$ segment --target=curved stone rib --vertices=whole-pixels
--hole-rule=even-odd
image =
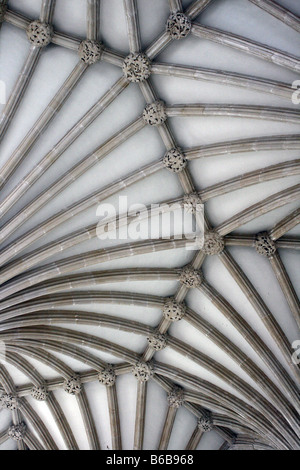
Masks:
[[[27,428],[25,436],[23,440],[30,450],[45,450],[45,449],[38,440],[35,436],[36,435],[32,434]]]
[[[167,151],[171,151],[178,148],[176,142],[166,121],[166,116],[164,116],[160,125],[155,126],[159,133],[163,143],[165,146]],[[153,103],[162,103],[163,109],[165,104],[158,99],[154,90],[149,80],[140,83],[140,88],[145,99],[146,103],[150,104]]]
[[[103,61],[120,68],[124,67],[123,66],[124,61],[125,57],[121,54],[117,52],[111,50],[104,47],[101,58]]]
[[[215,231],[219,233],[222,237],[232,232],[241,226],[244,225],[255,218],[260,216],[268,212],[300,199],[300,184],[296,185],[274,194],[263,200],[253,205],[248,208],[241,211],[230,218],[215,228]]]
[[[71,376],[74,375],[74,371],[62,361],[44,349],[39,348],[37,345],[32,345],[32,347],[29,347],[29,344],[21,345],[18,343],[14,344],[7,344],[6,347],[7,351],[11,351],[19,354],[23,353],[27,356],[37,360],[45,364],[60,374],[64,378],[66,379]]]
[[[46,23],[51,23],[53,18],[54,11],[56,2],[56,0],[42,0],[40,16],[40,21]]]
[[[188,171],[186,171],[186,174],[184,179],[182,179],[181,183],[185,191],[186,191],[192,186],[192,180]],[[281,446],[285,447],[287,443],[283,440],[282,441],[280,437],[277,432],[278,431],[275,431],[273,437],[275,436],[275,442],[277,439],[277,444],[281,445]],[[292,439],[295,444],[294,438],[292,435]],[[286,430],[284,430],[283,432],[285,435]],[[261,431],[258,435],[262,434],[262,432]],[[24,277],[25,278],[27,273],[26,273]],[[262,427],[263,430],[264,426],[264,424]],[[164,326],[167,328],[167,325]],[[277,423],[274,425],[277,426]],[[198,3],[199,5],[199,2],[195,2]],[[289,445],[286,446],[289,447]],[[125,370],[126,366],[124,369]]]
[[[195,0],[191,5],[190,4],[185,12],[185,13],[191,20],[195,19],[204,9],[208,7],[213,0]]]
[[[8,431],[8,428],[7,430],[0,432],[0,445],[1,445],[6,442],[9,438],[8,433],[7,435]]]
[[[173,407],[168,407],[167,412],[165,419],[165,420],[161,434],[160,441],[158,446],[158,450],[166,450],[168,447],[175,420],[177,412],[177,409]]]
[[[244,139],[237,140],[226,142],[222,142],[215,144],[211,144],[194,148],[186,151],[185,155],[188,160],[192,160],[198,158],[210,157],[235,153],[280,150],[295,150],[300,149],[300,134],[292,134],[290,135],[268,136],[256,138]]]
[[[300,18],[293,14],[288,10],[277,3],[273,0],[249,0],[254,4],[266,11],[287,25],[294,29],[298,32],[300,32]]]
[[[81,42],[81,39],[72,36],[66,33],[55,31],[54,30],[53,35],[51,42],[54,44],[77,52]]]
[[[16,353],[8,351],[7,350],[5,357],[6,362],[7,362],[11,364],[19,370],[25,375],[26,375],[33,385],[38,386],[44,383],[44,380],[40,373],[26,360],[20,355]]]
[[[240,51],[257,57],[261,59],[292,70],[296,72],[300,70],[300,62],[299,58],[277,49],[272,48],[268,46],[235,34],[230,33],[222,30],[198,24],[193,24],[191,32],[194,36],[212,41],[222,45],[231,47]]]
[[[274,179],[298,175],[300,171],[300,159],[297,159],[273,165],[246,173],[215,184],[205,188],[198,193],[202,201],[205,202],[211,198],[220,196],[227,193],[245,188],[255,184],[259,184],[266,181],[270,181]]]
[[[171,13],[172,12],[182,11],[182,7],[181,0],[169,0],[169,5]]]
[[[82,387],[80,394],[76,394],[76,398],[81,414],[89,444],[91,450],[100,450],[100,444],[95,425],[94,421],[84,388]]]
[[[26,399],[23,399],[20,409],[25,418],[35,425],[35,426],[38,431],[43,443],[47,450],[59,450],[53,439],[47,428],[37,413],[33,409],[29,404]]]
[[[11,377],[6,369],[2,363],[0,363],[0,378],[1,390],[2,388],[5,392],[6,393],[13,395],[15,395],[15,388],[14,383]]]
[[[259,119],[284,122],[299,123],[300,117],[300,112],[292,108],[276,107],[267,106],[245,105],[238,105],[232,104],[228,105],[224,104],[220,105],[218,104],[200,103],[198,104],[177,104],[166,107],[166,112],[169,117],[203,116],[223,116],[241,118]]]
[[[219,292],[206,282],[203,282],[199,288],[198,288],[212,303],[230,322],[243,337],[264,362],[279,381],[281,385],[285,390],[296,409],[299,410],[298,392],[297,388],[283,367],[271,351],[265,344],[258,335],[243,318],[226,300]],[[247,370],[247,362],[241,366],[242,368],[245,364]]]
[[[291,311],[299,328],[300,328],[300,302],[292,283],[287,272],[279,254],[277,250],[269,259],[270,263],[283,293]]]
[[[200,67],[187,67],[173,64],[169,65],[161,63],[153,63],[151,68],[153,74],[163,75],[189,79],[207,81],[223,85],[245,88],[251,91],[257,91],[269,94],[274,94],[284,99],[291,101],[293,92],[292,88],[290,84],[242,74],[231,72],[211,69]]]
[[[127,282],[131,280],[139,281],[150,280],[177,280],[181,271],[180,269],[158,268],[127,268],[123,270],[114,270],[96,271],[54,279],[44,283],[40,283],[38,286],[27,289],[23,292],[0,303],[0,311],[26,301],[32,300],[40,296],[53,294],[78,288],[95,286],[107,283],[114,283]],[[252,238],[249,247],[254,243]]]
[[[86,70],[88,66],[80,61],[75,67],[60,89],[55,95],[45,110],[38,119],[34,125],[7,161],[0,170],[0,188],[4,185],[17,167],[26,156],[40,135],[62,106]]]
[[[25,328],[22,328],[22,339],[42,339],[67,342],[68,343],[82,345],[82,341],[85,341],[85,346],[100,350],[106,352],[124,360],[124,361],[134,365],[139,359],[138,354],[115,343],[102,339],[98,337],[63,328],[53,327],[29,327]],[[8,331],[10,332],[2,333],[1,336],[5,341],[13,341],[20,338],[15,330]]]
[[[37,65],[43,49],[34,46],[30,46],[30,50],[16,82],[13,89],[11,94],[3,110],[0,117],[0,141],[2,140],[14,116],[25,92]]]
[[[280,221],[270,230],[269,235],[272,240],[275,241],[282,237],[282,236],[293,228],[300,223],[300,208],[298,208],[291,213],[286,216],[285,218]]]
[[[166,32],[170,35],[172,39],[181,40],[185,38],[190,34],[191,28],[191,22],[190,18],[183,13],[178,11],[176,12],[171,12],[171,13],[167,20],[166,27]]]
[[[238,434],[247,434],[247,435],[252,437],[253,438],[259,438],[259,434],[256,433],[248,426],[243,425],[236,420],[231,419],[233,418],[228,418],[228,416],[220,415],[222,414],[213,413],[213,421],[214,425],[224,428],[228,428],[233,430]],[[236,441],[236,437],[235,436],[234,441]],[[266,442],[268,442],[267,439]]]
[[[196,450],[201,440],[203,433],[198,427],[199,426],[196,426],[185,448],[185,450]]]
[[[129,44],[129,48],[131,53],[136,53],[140,52],[141,46],[138,18],[137,5],[136,0],[123,0],[124,8],[126,17],[128,36]]]
[[[86,35],[88,40],[97,40],[98,38],[99,16],[99,10],[100,6],[99,4],[100,0],[87,0],[87,14],[86,23],[87,21]]]
[[[27,17],[26,16],[8,9],[7,10],[4,17],[5,21],[13,25],[14,26],[24,30],[28,29],[27,28],[31,22],[31,20]]]
[[[157,37],[153,43],[146,48],[145,53],[150,60],[153,60],[157,55],[161,53],[163,49],[172,42],[172,39],[170,35],[165,31],[164,31]]]
[[[56,263],[51,263],[36,270],[32,270],[29,275],[26,272],[17,279],[12,281],[1,288],[0,289],[0,299],[2,300],[12,294],[41,282],[47,280],[66,274],[85,266],[91,266],[100,263],[119,258],[152,252],[186,247],[187,239],[183,238],[178,240],[174,239],[167,240],[163,240],[145,241],[122,245],[111,249],[96,250],[72,257],[66,258]],[[13,271],[11,276],[14,277]]]
[[[47,403],[65,442],[71,443],[71,448],[77,447],[76,442],[69,427],[68,423],[62,411],[53,394],[50,393],[47,398]],[[17,353],[13,353],[9,352],[6,356],[6,360],[13,365],[29,378],[34,385],[38,386],[44,383],[44,379],[36,370],[31,367],[33,366],[21,356]],[[10,345],[7,345],[7,351],[17,350],[19,348],[10,347]],[[42,350],[42,358],[44,352]],[[67,365],[65,369],[68,369]],[[60,363],[59,359],[57,362]]]
[[[63,380],[73,376],[75,372],[64,363],[48,352],[48,349],[73,358],[84,364],[89,365],[94,371],[98,371],[106,366],[106,363],[101,360],[97,357],[89,353],[84,349],[73,345],[56,341],[42,340],[19,340],[14,344],[10,344],[7,346],[9,350],[26,351],[26,354],[30,356],[29,351],[31,351],[31,355],[39,361],[47,365],[58,372],[63,379],[59,379],[52,381],[47,381],[48,389],[52,391],[63,385]],[[31,393],[27,385],[18,388],[18,396],[25,396]],[[97,379],[96,375],[100,372],[94,372],[92,375],[92,380]],[[82,383],[91,381],[85,379],[81,376]]]
[[[18,320],[13,320],[6,322],[1,320],[0,327],[0,331],[6,331],[13,328],[21,328],[29,326],[37,326],[57,324],[61,323],[72,324],[92,325],[106,327],[140,335],[144,335],[146,336],[152,333],[152,327],[136,321],[128,320],[123,320],[115,316],[91,312],[73,311],[68,311],[54,310],[41,313],[35,313],[18,316]],[[31,381],[36,385],[39,385],[39,379],[37,376],[36,379]]]
[[[244,436],[237,436],[237,439],[235,443],[231,445],[229,449],[232,450],[242,450],[246,451],[253,450],[274,450],[274,448],[273,447],[258,440],[253,440],[253,438],[249,437],[242,435]]]
[[[122,444],[120,424],[119,412],[117,392],[116,385],[110,387],[106,387],[107,394],[108,406],[110,420],[112,447],[113,450],[122,450]]]
[[[137,381],[137,388],[136,409],[135,424],[134,435],[134,439],[133,450],[142,450],[143,448],[144,435],[145,421],[146,406],[147,392],[147,381],[145,382]]]
[[[233,278],[237,283],[244,294],[259,316],[284,357],[286,362],[289,366],[289,369],[298,384],[300,383],[300,376],[299,367],[294,364],[291,358],[293,353],[290,343],[279,325],[266,305],[258,293],[245,274],[240,268],[231,255],[224,250],[223,252],[217,255]]]
[[[79,305],[89,303],[103,303],[110,304],[119,303],[125,305],[139,305],[151,308],[163,308],[165,301],[164,297],[129,292],[115,291],[78,291],[59,294],[54,294],[50,296],[45,296],[27,303],[23,305],[19,305],[17,309],[12,308],[2,311],[1,317],[1,321],[11,320],[13,318],[23,315],[44,310],[49,310],[53,309],[57,306],[60,307],[66,305]],[[141,333],[149,334],[152,330],[147,327],[140,324],[139,328]],[[91,312],[90,321],[94,322],[95,318],[92,316],[95,315]],[[113,325],[113,316],[110,320]],[[139,327],[137,323],[135,327]],[[106,315],[103,319],[104,322]]]

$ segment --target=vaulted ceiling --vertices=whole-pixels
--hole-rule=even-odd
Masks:
[[[299,264],[300,131],[299,60],[300,5],[291,0],[75,0],[0,0],[0,244],[0,449],[200,449],[300,449],[299,412],[300,285]],[[151,204],[162,204],[167,215],[171,202],[192,218],[203,237],[191,244],[188,228],[180,222],[172,226],[171,235],[140,239],[116,236],[99,238],[99,231],[108,225],[103,211],[115,206],[121,233],[129,224],[135,234],[149,219]],[[126,220],[124,214],[125,195],[128,205],[144,204]],[[169,230],[167,217],[162,224],[163,231]]]

